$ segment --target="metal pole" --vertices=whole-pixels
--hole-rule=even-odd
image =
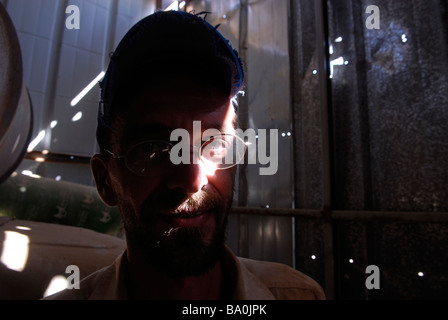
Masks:
[[[332,183],[330,141],[331,133],[330,128],[331,124],[329,111],[331,94],[329,94],[329,77],[328,34],[328,22],[327,15],[326,0],[315,1],[316,25],[316,39],[317,43],[316,50],[318,62],[320,95],[321,99],[321,128],[322,132],[323,188],[324,242],[325,266],[325,278],[326,294],[328,299],[335,299],[334,272],[333,223],[331,218],[332,198]]]
[[[49,61],[48,68],[48,75],[44,90],[45,93],[43,103],[43,124],[37,126],[38,129],[43,127],[47,129],[50,127],[50,123],[53,119],[54,114],[57,80],[60,64],[60,60],[62,45],[62,41],[65,30],[65,22],[66,16],[65,11],[68,4],[68,0],[57,1],[56,16],[55,23],[53,29],[51,45],[48,60]],[[51,130],[46,130],[46,134],[43,141],[44,149],[50,150],[51,142]],[[46,167],[44,166],[38,169],[45,172],[40,173],[45,176]]]
[[[300,181],[301,177],[298,169],[299,163],[298,161],[302,155],[300,151],[300,138],[301,134],[300,129],[300,106],[301,94],[300,85],[301,83],[299,75],[301,72],[299,61],[300,52],[299,54],[298,42],[296,38],[300,36],[299,21],[300,21],[299,14],[300,7],[296,0],[290,0],[288,3],[288,38],[289,54],[290,76],[290,102],[293,138],[292,142],[293,148],[291,163],[293,168],[293,179],[291,187],[292,197],[292,207],[296,209],[299,205],[299,196],[300,192],[299,185],[296,181]],[[293,249],[293,266],[296,267],[296,257],[298,253],[296,251],[296,242],[295,217],[292,217]]]
[[[118,0],[112,0],[108,9],[107,24],[105,37],[106,39],[104,44],[103,59],[103,63],[102,61],[103,66],[102,70],[106,70],[108,66],[110,59],[110,55],[114,50],[116,30],[117,15],[118,9]]]
[[[161,10],[162,10],[162,2],[164,1],[160,0],[156,0],[156,11]]]
[[[419,222],[448,223],[448,212],[416,212],[394,211],[362,211],[335,210],[333,211],[327,212],[333,221],[384,221]],[[306,209],[272,208],[246,207],[232,207],[230,214],[265,216],[272,216],[293,217],[315,219],[324,219],[324,210]]]
[[[239,34],[239,55],[245,65],[247,67],[247,56],[248,20],[248,0],[240,0]],[[247,161],[243,161],[245,162],[239,166],[238,187],[238,205],[243,207],[247,206],[248,189],[247,176]],[[239,255],[243,257],[248,257],[249,250],[248,245],[248,216],[239,216]],[[244,87],[245,94],[239,98],[238,105],[238,114],[239,124],[242,130],[245,131],[248,125],[248,100],[247,87]],[[246,76],[247,80],[247,68],[245,66]]]
[[[298,159],[302,154],[300,151],[300,126],[298,125],[300,122],[300,106],[301,94],[300,87],[301,83],[299,75],[301,72],[301,68],[299,62],[299,53],[298,42],[295,38],[300,34],[299,25],[299,6],[296,0],[290,0],[288,10],[289,17],[288,18],[289,55],[290,71],[290,86],[291,112],[293,136],[293,195],[294,207],[297,207],[300,202],[298,198],[300,193],[299,184],[295,182],[300,180],[300,176],[297,163]]]

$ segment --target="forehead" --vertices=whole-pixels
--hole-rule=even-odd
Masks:
[[[119,126],[119,131],[122,139],[156,135],[161,138],[170,134],[175,129],[181,128],[191,131],[193,127],[193,121],[200,121],[202,129],[213,128],[224,132],[234,127],[235,117],[235,113],[230,96],[211,86],[188,82],[182,82],[174,81],[172,82],[144,88],[139,95],[129,100],[126,113]]]

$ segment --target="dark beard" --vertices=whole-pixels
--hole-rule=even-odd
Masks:
[[[167,207],[171,208],[173,199],[180,199],[180,196],[172,195],[150,197],[144,202],[140,211],[140,220],[123,202],[120,206],[128,244],[139,250],[139,254],[158,271],[174,278],[200,275],[208,272],[216,263],[221,256],[224,247],[227,223],[227,217],[232,199],[226,204],[222,198],[213,192],[209,193],[204,192],[200,200],[190,200],[190,206],[199,208],[207,202],[207,206],[212,206],[213,218],[216,224],[213,231],[210,226],[194,227],[177,227],[167,230],[161,235],[152,228],[156,217],[150,212],[155,208],[161,208],[154,203],[156,198],[158,203],[168,203]],[[212,233],[211,239],[205,240],[202,235]]]
[[[216,263],[221,256],[224,247],[226,223],[216,228],[212,240],[209,244],[205,244],[202,238],[200,228],[174,228],[169,231],[169,235],[164,238],[157,243],[149,243],[146,249],[152,265],[160,272],[163,272],[171,277],[178,278],[189,276],[197,276],[208,272]]]

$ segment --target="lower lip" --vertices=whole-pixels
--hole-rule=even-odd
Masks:
[[[212,215],[211,212],[205,212],[205,213],[189,218],[191,217],[182,217],[166,215],[160,215],[161,219],[167,224],[171,227],[199,227],[205,225],[208,221]]]

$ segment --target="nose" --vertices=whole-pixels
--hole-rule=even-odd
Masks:
[[[168,178],[167,185],[169,189],[173,189],[181,190],[186,193],[193,194],[200,191],[204,186],[208,184],[207,172],[203,166],[197,161],[193,161],[193,157],[195,156],[192,151],[190,158],[190,164],[185,164],[171,165],[171,172]]]

